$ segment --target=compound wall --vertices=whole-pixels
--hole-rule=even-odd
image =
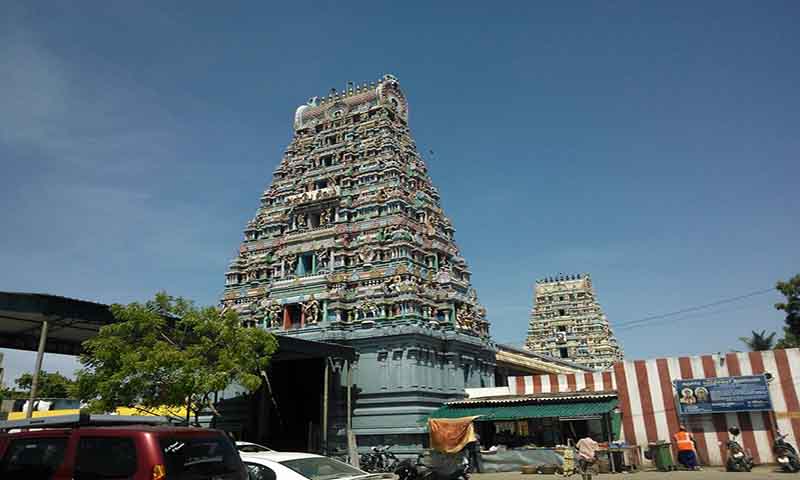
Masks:
[[[770,373],[773,377],[769,387],[774,410],[770,412],[735,413],[691,416],[684,421],[697,439],[698,454],[703,464],[722,465],[726,456],[727,428],[736,425],[742,430],[741,442],[758,463],[770,463],[774,461],[771,451],[772,441],[776,431],[789,435],[786,440],[796,447],[800,434],[800,403],[797,396],[800,391],[800,349],[788,349],[759,352],[742,352],[618,362],[609,371],[581,374],[509,377],[509,387],[518,394],[527,394],[589,390],[617,390],[619,397],[622,416],[622,437],[629,444],[636,444],[646,447],[649,442],[672,439],[680,423],[676,409],[673,381],[679,379],[710,378]]]

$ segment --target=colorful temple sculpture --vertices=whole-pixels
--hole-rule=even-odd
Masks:
[[[535,281],[534,303],[525,348],[533,352],[571,361],[595,369],[606,369],[623,358],[623,351],[610,328],[609,323],[598,302],[589,274],[563,275]]]
[[[465,388],[494,386],[495,349],[490,339],[486,312],[471,285],[470,271],[455,242],[454,227],[440,206],[439,195],[416,148],[408,126],[408,104],[395,76],[387,75],[374,84],[353,86],[322,98],[315,97],[297,109],[294,118],[294,136],[261,199],[256,215],[246,226],[239,254],[229,266],[222,305],[237,310],[247,324],[302,339],[339,343],[355,347],[359,355],[352,374],[355,393],[353,427],[359,445],[394,444],[399,452],[417,450],[425,441],[424,418],[445,401],[463,396]],[[344,408],[332,408],[341,416],[331,420],[328,431],[331,439],[342,439]],[[336,384],[330,393],[336,402]]]

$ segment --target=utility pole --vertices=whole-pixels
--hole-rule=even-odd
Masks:
[[[37,394],[38,384],[47,337],[48,329],[48,322],[46,319],[42,324],[39,343],[35,364],[35,368],[33,375],[29,399],[26,411],[25,419],[29,419],[32,417],[34,400]]]

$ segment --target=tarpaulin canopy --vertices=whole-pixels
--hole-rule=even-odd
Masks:
[[[477,417],[475,421],[507,421],[530,418],[561,417],[576,418],[598,416],[612,411],[618,405],[618,400],[614,398],[595,401],[548,402],[544,403],[483,404],[467,405],[462,406],[446,405],[431,413],[429,419],[442,419],[466,417]]]
[[[435,419],[431,417],[428,421],[428,425],[430,437],[430,444],[433,449],[439,452],[446,453],[456,453],[462,451],[466,445],[477,440],[473,423],[475,416],[460,417],[462,418]]]

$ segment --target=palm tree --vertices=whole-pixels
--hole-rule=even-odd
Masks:
[[[765,329],[760,332],[752,331],[752,337],[740,337],[741,341],[748,346],[751,351],[760,351],[771,350],[774,348],[776,332],[773,332],[767,335]]]

